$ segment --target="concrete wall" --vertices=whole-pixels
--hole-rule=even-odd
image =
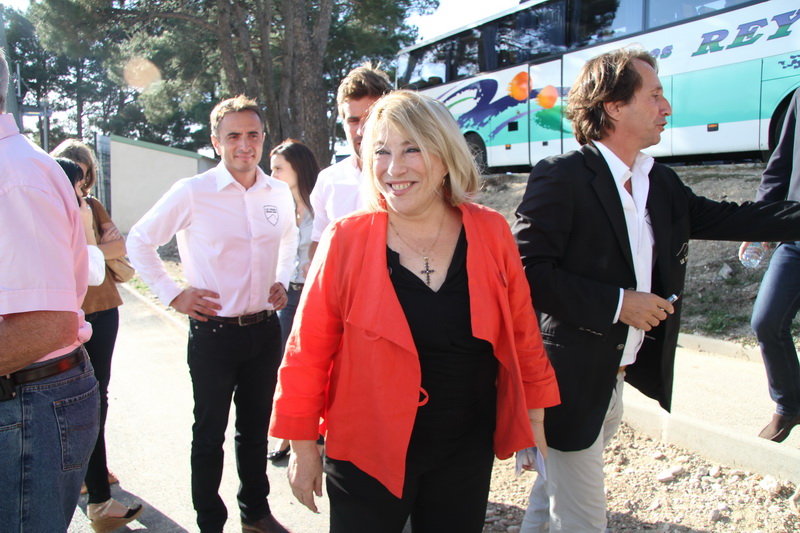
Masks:
[[[217,161],[192,152],[167,147],[112,135],[110,139],[110,176],[111,192],[110,205],[114,222],[123,234],[127,234],[134,225],[176,181],[202,172],[216,165]]]

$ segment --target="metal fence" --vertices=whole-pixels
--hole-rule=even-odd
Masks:
[[[97,197],[111,216],[113,208],[111,201],[111,178],[110,149],[111,145],[109,136],[103,135],[97,135],[95,139],[95,150],[98,161],[98,170],[97,181],[95,185],[95,192]]]

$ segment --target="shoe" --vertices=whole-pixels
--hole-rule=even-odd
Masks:
[[[774,413],[772,419],[769,424],[759,433],[759,437],[767,439],[776,442],[781,442],[785,440],[795,426],[800,425],[800,414],[792,416],[787,416]]]
[[[287,447],[283,449],[279,450],[273,450],[267,453],[267,459],[274,462],[278,461],[288,456],[290,452],[290,446],[287,445]]]
[[[123,526],[136,519],[143,511],[143,506],[140,504],[134,507],[127,507],[112,498],[103,503],[95,504],[88,504],[87,509],[87,513],[92,529],[97,533],[109,533]],[[110,516],[109,513],[113,511],[119,512],[123,510],[127,510],[124,515],[118,516]]]
[[[243,533],[288,533],[290,532],[276,520],[271,513],[255,522],[249,523],[242,519],[242,529]]]

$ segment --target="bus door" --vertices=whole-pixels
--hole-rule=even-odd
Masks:
[[[572,133],[570,128],[564,117],[564,111],[566,104],[566,98],[569,88],[563,86],[562,77],[562,63],[561,59],[549,62],[529,65],[528,75],[529,93],[528,108],[529,140],[528,144],[529,156],[531,165],[535,165],[541,159],[562,153],[562,136],[570,137]]]

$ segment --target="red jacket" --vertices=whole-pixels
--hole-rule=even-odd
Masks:
[[[387,213],[359,213],[337,220],[323,234],[303,293],[281,367],[269,434],[281,439],[316,440],[321,417],[326,425],[326,453],[333,458],[349,461],[385,485],[395,496],[402,496],[406,454],[419,403],[421,376],[417,351],[403,311],[387,271],[386,253]],[[545,354],[530,297],[529,288],[509,226],[499,213],[469,202],[460,206],[467,240],[467,263],[473,335],[492,343],[498,363],[497,386],[497,413],[494,446],[497,457],[504,459],[534,444],[527,413],[528,408],[550,407],[560,402],[554,373]]]

